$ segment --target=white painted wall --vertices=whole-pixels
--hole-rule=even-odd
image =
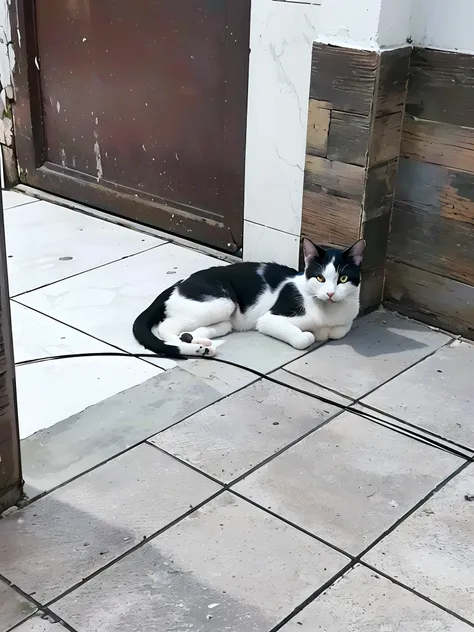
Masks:
[[[312,45],[315,40],[345,46],[376,49],[381,0],[321,0],[321,6],[293,1],[252,0],[251,41],[247,135],[244,237],[244,258],[248,260],[275,260],[293,266],[297,265],[301,224],[302,202]]]
[[[413,5],[418,3],[418,0],[382,0],[381,4],[378,31],[378,43],[381,48],[399,47],[407,44],[407,39],[411,33],[411,16],[414,9]]]
[[[469,53],[474,53],[474,0],[413,0],[413,11],[411,28],[413,40],[416,45],[431,48]]]

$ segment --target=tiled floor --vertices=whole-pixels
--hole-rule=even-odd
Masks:
[[[231,335],[219,356],[268,374],[282,384],[264,380],[247,371],[205,360],[148,362],[130,357],[110,359],[87,358],[18,367],[17,375],[24,470],[30,502],[25,507],[0,520],[0,632],[53,632],[60,629],[79,632],[297,632],[466,632],[474,627],[474,503],[466,499],[474,494],[473,345],[384,311],[360,319],[347,337],[304,354],[258,334]],[[139,351],[129,330],[134,317],[167,285],[193,270],[223,262],[191,250],[9,191],[4,198],[11,282],[16,361],[46,355],[107,350]],[[352,412],[341,412],[341,405],[353,405]],[[309,394],[330,399],[325,404]]]

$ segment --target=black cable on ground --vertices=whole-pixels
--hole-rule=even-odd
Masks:
[[[255,375],[260,378],[317,400],[323,403],[353,414],[403,435],[435,448],[442,450],[466,460],[474,462],[474,449],[445,438],[440,435],[416,425],[398,418],[393,421],[367,412],[358,408],[353,404],[345,405],[330,399],[291,385],[252,368],[224,359],[214,357],[205,359],[201,361],[214,361],[246,371]],[[51,361],[62,360],[85,357],[131,357],[139,359],[162,359],[164,357],[151,353],[101,352],[92,352],[88,353],[67,354],[43,357],[17,362],[16,367]],[[315,384],[317,386],[326,390],[324,386]],[[460,451],[462,450],[471,454],[466,454]]]

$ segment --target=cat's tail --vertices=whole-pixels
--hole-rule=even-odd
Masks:
[[[166,302],[174,288],[170,288],[155,298],[155,301],[137,317],[133,325],[133,334],[137,342],[151,352],[163,357],[176,359],[183,358],[183,354],[178,346],[167,343],[159,338],[153,333],[152,328],[161,323],[165,317]]]
[[[133,334],[138,343],[144,347],[149,351],[161,357],[176,359],[184,359],[188,356],[212,356],[216,353],[214,347],[208,347],[201,344],[193,343],[191,334],[183,334],[176,344],[172,344],[163,340],[155,335],[151,329],[160,324],[165,319],[166,303],[176,286],[172,286],[157,297],[153,303],[137,317],[133,325]]]

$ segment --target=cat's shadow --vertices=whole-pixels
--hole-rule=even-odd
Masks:
[[[334,347],[350,347],[358,354],[367,358],[396,354],[423,349],[430,345],[415,337],[421,338],[421,334],[426,332],[426,327],[410,321],[401,319],[394,324],[381,322],[375,323],[372,328],[362,319],[360,324],[356,323],[352,331],[343,339],[330,341],[329,344]],[[403,335],[404,330],[410,335]]]

